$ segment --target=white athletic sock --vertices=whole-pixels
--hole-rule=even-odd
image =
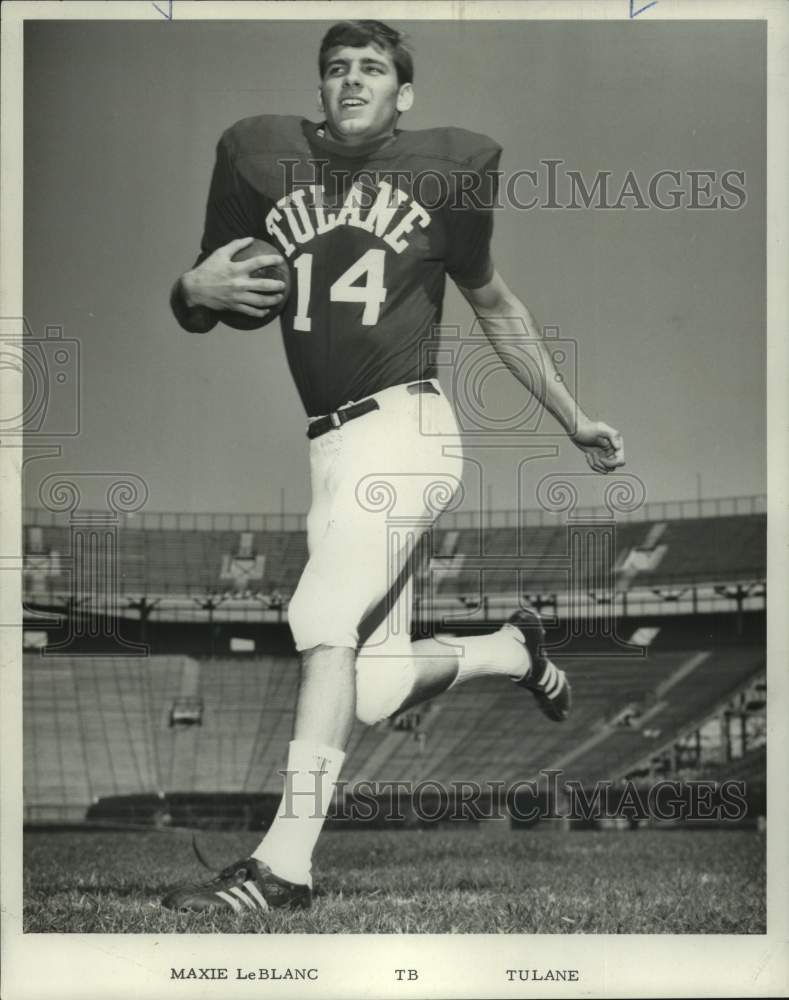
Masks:
[[[311,870],[311,856],[330,806],[332,795],[346,754],[338,749],[301,740],[290,741],[284,793],[274,821],[252,856],[268,865],[275,874],[294,883],[312,885]]]
[[[522,634],[517,628],[506,625],[498,631],[488,635],[463,638],[454,637],[453,641],[464,647],[458,658],[458,672],[450,687],[478,677],[493,675],[502,675],[518,681],[526,676],[531,668],[530,656],[525,646]]]

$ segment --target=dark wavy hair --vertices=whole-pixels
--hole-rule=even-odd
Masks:
[[[324,76],[329,51],[340,46],[361,47],[372,45],[390,54],[396,69],[399,85],[413,82],[414,72],[412,55],[405,46],[402,34],[382,22],[374,20],[356,20],[336,23],[327,32],[322,40],[319,52],[319,69],[321,80]]]

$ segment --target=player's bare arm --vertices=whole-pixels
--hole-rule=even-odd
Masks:
[[[583,411],[556,372],[551,355],[529,310],[509,288],[496,270],[490,281],[476,289],[459,288],[479,319],[483,329],[502,362],[557,420],[577,447],[584,453],[589,465],[593,470],[605,474],[625,464],[622,434],[604,422],[591,420]],[[540,380],[533,379],[533,370],[524,357],[532,356],[546,376]],[[523,346],[524,350],[513,350],[514,345]]]
[[[281,264],[284,259],[278,255],[264,254],[254,256],[242,261],[233,261],[233,256],[252,242],[252,236],[231,241],[215,251],[196,267],[183,274],[174,287],[171,301],[173,310],[180,325],[189,332],[206,333],[216,325],[219,311],[229,310],[262,320],[272,308],[281,302],[284,283],[278,279],[253,277],[254,272],[261,268]]]

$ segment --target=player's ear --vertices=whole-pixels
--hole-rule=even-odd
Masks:
[[[324,106],[322,94],[322,87],[319,87],[317,94],[317,103],[318,109],[322,114],[324,111]]]
[[[396,110],[401,113],[405,112],[411,109],[414,99],[414,93],[412,83],[405,83],[400,86],[398,93],[396,104]]]

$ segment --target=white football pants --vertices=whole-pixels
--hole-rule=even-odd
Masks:
[[[373,395],[380,408],[310,441],[312,502],[307,521],[309,559],[287,610],[297,650],[304,651],[320,645],[359,648],[356,667],[358,717],[369,724],[389,716],[404,700],[412,687],[413,665],[410,650],[413,554],[419,539],[459,494],[462,469],[460,438],[452,408],[435,380],[431,380],[438,393],[415,393],[406,385],[397,385]]]

